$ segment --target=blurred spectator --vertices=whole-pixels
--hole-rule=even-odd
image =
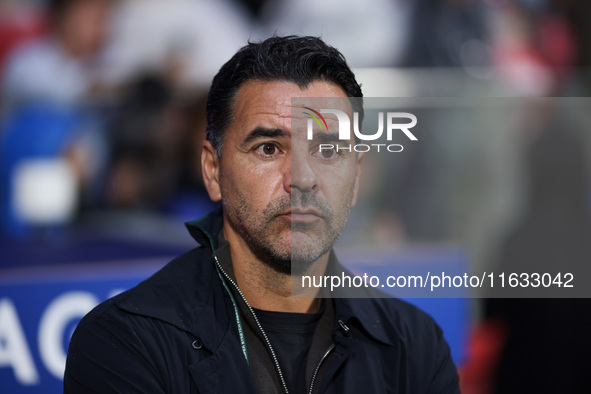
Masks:
[[[240,7],[244,9],[250,16],[251,20],[256,23],[260,23],[260,20],[262,16],[263,11],[265,7],[271,0],[232,0]]]
[[[104,51],[107,41],[111,13],[113,9],[114,0],[49,0],[48,7],[50,26],[50,35],[19,48],[10,56],[2,80],[3,101],[9,104],[36,101],[71,104],[83,99],[97,86],[104,71]]]
[[[406,67],[485,67],[490,64],[489,41],[489,31],[483,2],[472,0],[418,0],[412,2],[412,10],[410,18],[410,29],[407,46],[401,64]]]
[[[0,2],[0,72],[2,72],[6,58],[12,51],[16,47],[24,42],[37,38],[43,34],[47,30],[45,14],[36,7],[32,7],[27,3],[25,4],[21,1],[14,1],[4,0]]]
[[[513,0],[505,3],[501,3],[491,8],[491,13],[495,32],[494,43],[494,61],[502,81],[519,95],[528,96],[559,96],[563,94],[564,84],[569,75],[574,64],[577,49],[573,30],[566,17],[565,8],[557,1],[542,0],[536,1]]]
[[[357,1],[327,0],[323,1],[307,0],[296,1],[280,0],[267,2],[266,6],[262,13],[263,28],[259,38],[264,38],[274,34],[281,35],[310,35],[322,37],[324,41],[339,49],[352,67],[386,67],[398,65],[407,38],[409,2],[398,0],[379,0]]]
[[[61,226],[72,220],[79,201],[76,197],[79,193],[85,198],[91,194],[104,160],[104,146],[100,129],[101,119],[86,105],[86,100],[94,94],[100,85],[111,14],[115,0],[51,0],[48,4],[50,31],[48,35],[16,49],[9,59],[2,78],[2,121],[0,125],[0,171],[1,189],[0,198],[2,233],[14,235],[29,235],[32,226]],[[69,201],[71,206],[59,208],[65,214],[61,216],[46,215],[55,207],[47,202]],[[26,208],[22,206],[26,195],[38,195]],[[55,185],[65,185],[61,189]]]
[[[249,34],[248,17],[230,0],[129,0],[122,5],[116,19],[111,57],[113,67],[110,77],[114,82],[129,81],[139,74],[156,73],[166,69],[172,77],[177,89],[196,89],[206,90],[209,86],[212,78],[225,61],[239,48],[246,44]]]
[[[168,80],[155,74],[146,74],[131,85],[116,113],[109,128],[109,136],[112,155],[105,190],[105,202],[110,209],[147,210],[167,213],[189,220],[208,210],[212,205],[201,183],[200,152],[205,130],[205,96],[200,96],[179,98]]]

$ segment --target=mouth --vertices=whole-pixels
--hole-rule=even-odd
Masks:
[[[321,213],[317,210],[311,208],[301,209],[292,208],[292,209],[282,214],[281,217],[282,217],[292,222],[305,223],[311,223],[321,219],[323,217]]]

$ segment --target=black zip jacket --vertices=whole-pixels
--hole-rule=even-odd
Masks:
[[[255,393],[256,389],[241,344],[234,301],[212,256],[222,224],[222,212],[218,211],[189,226],[192,235],[202,245],[177,258],[139,285],[99,305],[80,322],[70,342],[64,379],[64,393]],[[351,393],[459,393],[457,373],[441,330],[430,317],[415,307],[396,299],[372,298],[334,299],[333,345],[314,385],[313,392],[342,394]]]

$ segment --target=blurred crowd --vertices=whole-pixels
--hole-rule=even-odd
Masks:
[[[198,218],[213,207],[201,183],[200,151],[205,132],[205,105],[208,87],[218,68],[249,40],[259,40],[272,35],[305,34],[320,36],[340,50],[355,70],[390,68],[410,73],[414,70],[453,70],[468,78],[505,86],[504,94],[523,97],[587,96],[591,87],[591,1],[581,0],[111,0],[0,0],[0,240],[30,239],[53,232],[63,233],[95,219],[98,211],[116,215],[165,216],[178,222]],[[399,205],[374,216],[393,219],[383,227],[385,234],[410,241],[439,241],[453,239],[456,222],[443,229],[445,221],[419,216],[431,202],[441,203],[441,199],[426,199],[437,191],[424,183],[438,181],[422,170],[426,162],[436,163],[433,154],[425,151],[407,158],[399,186],[388,199]],[[531,209],[549,210],[563,204],[583,233],[591,232],[586,221],[579,218],[588,216],[588,175],[583,171],[574,181],[576,191],[552,194],[554,190],[569,190],[572,171],[555,177],[557,187],[535,188],[549,178],[536,172],[541,168],[551,172],[566,161],[550,165],[535,160],[522,171],[532,170]],[[540,224],[535,214],[517,226],[516,235],[506,231],[507,238],[520,237],[542,227],[560,227],[560,219],[553,217]],[[525,151],[544,145],[552,132],[545,129],[520,137]],[[503,261],[520,260],[510,241],[498,242]],[[574,132],[567,143],[572,147],[590,145]],[[588,150],[582,150],[574,167],[586,170]],[[565,248],[581,248],[579,256],[586,256],[582,241],[571,246],[565,237]],[[534,245],[547,239],[527,236],[524,243]],[[489,393],[476,384],[464,392]],[[577,204],[559,199],[565,195],[574,196]],[[499,305],[490,305],[487,313],[498,313]],[[464,229],[467,240],[479,232]],[[145,221],[139,221],[137,231],[145,231]],[[561,153],[565,159],[574,159],[570,151]],[[496,238],[483,233],[482,239]],[[415,78],[412,83],[428,83]],[[552,142],[554,148],[565,141]],[[102,224],[111,229],[114,222]]]
[[[352,67],[457,68],[474,77],[486,78],[492,69],[521,95],[562,95],[571,69],[588,63],[585,2],[538,0],[372,0],[368,2],[327,0],[323,1],[207,0],[76,0],[0,1],[0,181],[1,233],[6,236],[30,236],[31,228],[70,224],[86,212],[100,209],[156,212],[188,218],[204,213],[211,206],[200,185],[199,153],[204,131],[204,103],[210,81],[223,62],[249,40],[257,40],[273,34],[309,34],[321,36],[342,51]]]

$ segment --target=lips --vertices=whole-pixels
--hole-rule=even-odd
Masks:
[[[293,222],[298,222],[309,223],[318,220],[324,216],[317,210],[312,208],[300,209],[293,208],[281,215],[286,218]]]

